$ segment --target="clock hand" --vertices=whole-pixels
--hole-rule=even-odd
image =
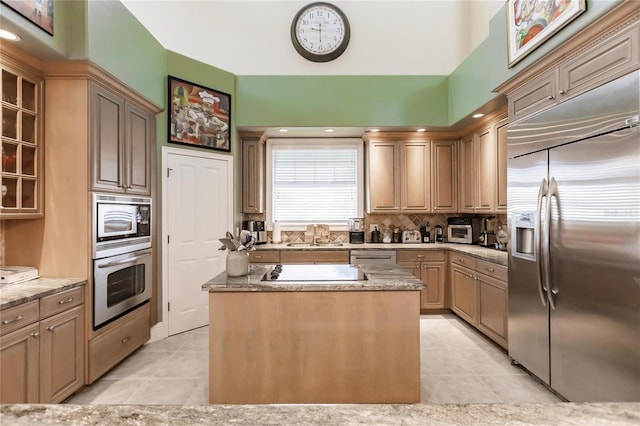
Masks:
[[[319,41],[321,44],[322,40],[322,23],[319,23]]]

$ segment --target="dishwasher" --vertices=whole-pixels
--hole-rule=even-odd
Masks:
[[[396,264],[396,250],[350,250],[350,263],[358,265],[359,264]]]

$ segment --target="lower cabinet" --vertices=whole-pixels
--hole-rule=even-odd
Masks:
[[[84,384],[84,304],[83,287],[78,287],[4,310],[1,314],[2,321],[0,329],[0,403],[60,403]],[[22,327],[12,332],[17,325]]]
[[[280,263],[280,252],[276,250],[258,250],[249,252],[250,259],[250,263],[259,264],[276,264]]]
[[[150,337],[150,306],[148,302],[146,305],[106,326],[104,332],[89,341],[89,383],[92,383],[146,342]]]
[[[508,286],[507,281],[507,268],[503,266],[468,256],[455,253],[451,255],[451,307],[454,312],[501,346],[507,349]]]
[[[445,255],[444,251],[426,251],[402,250],[397,252],[397,264],[409,270],[426,284],[427,288],[421,291],[421,309],[423,310],[447,308],[445,291],[446,287],[446,268]]]
[[[302,251],[294,250],[292,251],[284,250],[280,252],[280,264],[348,264],[350,260],[349,255],[349,251],[345,250],[332,250]]]

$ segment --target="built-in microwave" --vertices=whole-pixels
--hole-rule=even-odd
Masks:
[[[480,228],[479,223],[480,222],[478,218],[470,217],[448,217],[447,236],[447,241],[451,243],[474,244],[478,241]]]
[[[93,258],[98,259],[144,249],[151,248],[152,203],[150,197],[133,197],[120,195],[93,193],[93,219],[92,223],[93,231]]]

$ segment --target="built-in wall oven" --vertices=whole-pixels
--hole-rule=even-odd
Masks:
[[[98,329],[150,299],[152,291],[152,255],[151,232],[152,208],[151,198],[93,193],[93,328]]]

